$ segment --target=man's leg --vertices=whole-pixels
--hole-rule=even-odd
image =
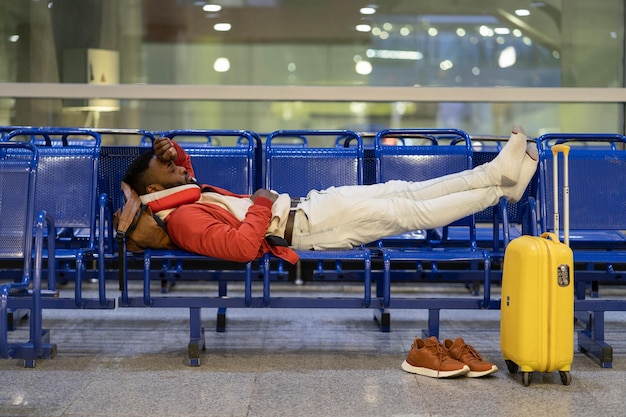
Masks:
[[[496,204],[503,195],[503,190],[499,185],[485,188],[473,189],[424,200],[415,200],[406,198],[354,199],[335,194],[318,194],[301,205],[308,221],[305,227],[299,230],[297,224],[294,233],[292,243],[294,247],[301,249],[317,249],[346,248],[375,241],[382,238],[414,230],[431,229],[447,225],[457,220]]]
[[[424,200],[468,190],[496,186],[515,186],[521,174],[521,169],[525,154],[527,137],[522,133],[514,132],[505,146],[494,160],[473,169],[447,175],[429,180],[419,182],[399,181],[391,181],[384,183],[365,186],[354,186],[332,187],[320,193],[334,193],[349,197],[372,198],[407,198],[417,200]]]

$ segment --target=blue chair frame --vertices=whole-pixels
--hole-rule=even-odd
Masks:
[[[113,309],[115,305],[114,299],[106,299],[105,278],[103,273],[98,276],[99,295],[97,299],[87,299],[82,297],[83,274],[85,269],[84,260],[86,256],[95,256],[104,238],[98,231],[99,200],[97,196],[98,166],[100,147],[100,135],[92,130],[78,128],[35,128],[13,130],[5,136],[4,141],[13,141],[18,138],[24,137],[37,147],[39,156],[37,182],[35,193],[35,211],[46,211],[54,220],[55,229],[48,229],[47,240],[55,240],[55,253],[53,257],[44,250],[43,257],[49,259],[48,266],[49,270],[48,291],[56,292],[56,278],[50,271],[54,262],[57,274],[75,272],[75,298],[47,297],[43,301],[46,308],[96,308]],[[78,234],[77,230],[86,230],[86,235]],[[60,261],[66,262],[63,268],[58,266]],[[76,262],[73,270],[70,262]]]
[[[50,335],[48,330],[42,328],[42,264],[44,240],[44,230],[47,225],[53,225],[53,220],[43,211],[39,212],[35,221],[35,189],[39,154],[36,147],[30,143],[18,142],[0,142],[0,195],[2,203],[0,207],[0,260],[23,260],[22,275],[20,279],[14,282],[0,284],[0,358],[23,359],[25,367],[34,367],[37,359],[48,359],[54,357],[57,345],[50,344]],[[25,342],[8,342],[9,309],[27,309],[30,313],[30,325],[29,340]],[[54,252],[54,244],[48,247]]]
[[[438,336],[439,328],[439,310],[445,308],[468,309],[489,308],[491,304],[490,286],[491,260],[489,252],[478,247],[476,239],[476,229],[475,216],[471,215],[449,225],[465,227],[467,235],[464,240],[451,242],[447,240],[445,232],[440,236],[432,231],[423,231],[419,239],[407,238],[400,236],[383,239],[377,243],[383,259],[384,275],[382,287],[377,290],[382,293],[383,307],[379,312],[381,322],[389,323],[389,308],[427,308],[429,312],[428,329],[423,330],[423,337]],[[471,139],[465,132],[454,129],[388,129],[379,132],[376,137],[375,150],[377,183],[398,179],[413,181],[421,181],[472,168],[472,156]],[[429,262],[434,275],[441,276],[445,273],[438,265],[445,262],[461,262],[467,266],[465,270],[460,271],[452,270],[448,275],[454,280],[466,282],[472,273],[477,272],[482,277],[483,287],[483,299],[465,298],[433,300],[396,298],[391,295],[391,279],[401,273],[392,269],[393,262],[417,262],[417,269],[409,272],[411,276],[421,276],[424,272],[421,268],[422,262]],[[411,135],[426,139],[429,144],[416,146],[391,146],[382,144],[387,137],[406,137]],[[452,138],[459,138],[463,146],[439,143],[443,138],[447,142]],[[478,267],[482,261],[482,272]]]
[[[267,137],[265,145],[265,188],[288,194],[293,198],[303,198],[312,190],[321,190],[331,186],[356,185],[363,185],[363,147],[361,137],[355,132],[347,130],[281,130],[270,133]],[[274,307],[310,307],[314,308],[347,307],[371,307],[371,250],[363,246],[347,250],[296,250],[301,260],[312,261],[317,264],[314,274],[328,276],[342,276],[345,272],[342,266],[343,261],[363,261],[363,273],[364,293],[362,299],[346,298],[331,300],[310,299],[306,300],[300,297],[272,297],[270,289],[270,271],[266,269],[264,275],[264,286],[263,301],[264,305]],[[331,137],[350,137],[356,142],[355,146],[342,148],[328,147],[322,148],[295,146],[290,147],[281,142],[277,147],[273,144],[284,137],[299,137],[310,137],[314,136]],[[335,267],[332,271],[323,266],[325,261],[332,261]],[[280,260],[279,271],[283,268]],[[267,254],[266,264],[269,258]]]
[[[578,320],[585,328],[578,332],[579,350],[605,368],[612,367],[612,347],[604,341],[604,311],[626,311],[625,300],[606,298],[600,300],[599,285],[603,282],[613,283],[620,282],[626,262],[626,218],[623,211],[626,200],[626,137],[618,134],[544,134],[539,138],[540,150],[540,179],[538,233],[554,230],[553,164],[552,145],[562,143],[570,145],[569,160],[570,238],[569,243],[573,250],[575,266],[575,313]],[[559,176],[559,188],[563,186],[562,161]],[[559,225],[560,239],[563,240],[563,225]],[[563,201],[563,190],[559,189],[559,201]],[[591,298],[586,298],[587,287],[591,292]]]
[[[242,264],[234,263],[237,267],[230,268],[221,264],[215,271],[198,271],[193,275],[203,274],[203,279],[217,279],[219,283],[218,295],[214,297],[202,296],[181,297],[173,296],[153,296],[151,290],[152,261],[160,260],[168,271],[177,274],[187,273],[182,262],[188,261],[203,262],[209,261],[222,263],[222,261],[182,250],[157,250],[147,249],[141,254],[127,252],[124,243],[117,249],[122,262],[120,281],[120,294],[119,303],[121,307],[156,307],[189,308],[190,320],[190,339],[188,347],[189,366],[199,366],[200,362],[199,352],[205,349],[205,339],[201,316],[201,308],[218,308],[218,331],[223,330],[226,309],[230,307],[249,307],[255,304],[252,296],[253,262]],[[249,131],[205,130],[163,131],[159,135],[174,139],[178,136],[227,136],[244,137],[248,139],[248,146],[212,147],[201,145],[194,147],[190,143],[186,144],[185,151],[190,155],[196,176],[201,183],[205,178],[213,185],[241,194],[252,194],[255,183],[255,169],[257,142],[258,134]],[[141,260],[143,265],[143,294],[139,296],[130,296],[128,289],[128,261],[133,259]],[[243,275],[244,283],[244,297],[230,297],[226,291],[226,280]],[[232,276],[225,277],[224,272],[232,272]],[[131,161],[125,156],[127,164]]]

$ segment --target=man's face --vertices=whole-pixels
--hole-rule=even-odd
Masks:
[[[145,188],[148,193],[191,183],[195,183],[195,180],[190,176],[185,168],[180,166],[175,165],[173,161],[163,161],[154,156],[150,162],[148,170],[145,174],[148,179],[149,185]]]

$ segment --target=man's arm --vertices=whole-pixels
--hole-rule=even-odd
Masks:
[[[193,204],[182,206],[170,214],[167,220],[168,233],[177,246],[188,251],[224,260],[239,262],[247,262],[256,259],[261,254],[267,228],[271,218],[271,201],[267,198],[258,196],[253,204],[249,209],[243,221],[239,221],[227,211],[220,207],[213,205]]]
[[[156,157],[165,162],[172,160],[177,166],[183,166],[191,176],[195,178],[195,174],[191,163],[191,159],[181,146],[174,141],[166,137],[159,137],[153,143],[153,147]]]

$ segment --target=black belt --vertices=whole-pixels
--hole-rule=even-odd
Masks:
[[[300,202],[300,199],[291,199],[291,209],[289,212],[288,216],[284,235],[284,239],[287,241],[288,245],[291,245],[292,241],[293,229],[296,210],[295,210]]]
[[[293,228],[296,210],[291,210],[293,211],[290,211],[287,219],[285,231],[284,236],[284,238],[287,242],[290,246],[292,242]]]

